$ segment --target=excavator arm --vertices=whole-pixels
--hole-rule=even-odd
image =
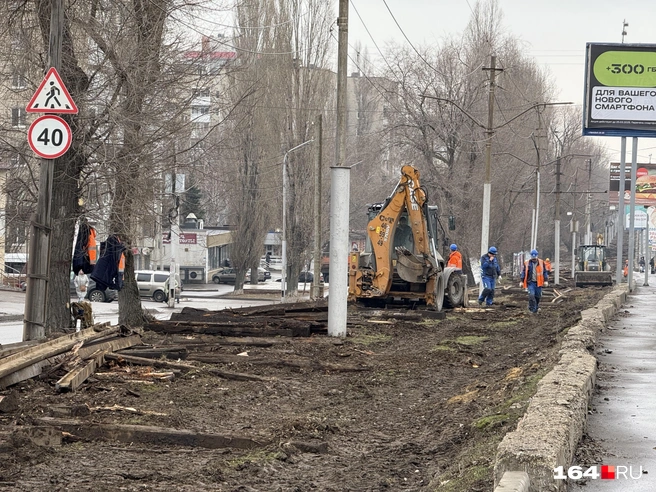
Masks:
[[[435,282],[441,270],[431,250],[428,232],[426,195],[420,184],[419,170],[407,165],[401,168],[401,177],[393,192],[384,203],[379,213],[371,219],[367,226],[367,231],[372,247],[373,272],[367,272],[367,293],[368,297],[384,296],[390,292],[392,285],[394,266],[401,280],[417,284],[426,284],[427,305],[435,305]],[[362,295],[363,272],[358,269],[359,254],[352,254],[350,265],[350,296]],[[395,246],[394,241],[400,218],[406,214],[411,231],[411,240],[404,244]]]

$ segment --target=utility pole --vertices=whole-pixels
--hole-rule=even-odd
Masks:
[[[52,222],[51,213],[52,189],[55,159],[41,159],[39,193],[36,213],[32,215],[30,234],[26,300],[24,314],[23,341],[40,339],[45,337],[45,321],[47,317],[47,290],[49,278],[50,243]],[[48,54],[49,58],[49,66],[60,72],[64,18],[64,11],[61,0],[51,0],[51,13]]]
[[[651,257],[649,245],[649,231],[650,221],[649,206],[644,206],[645,210],[647,216],[645,229],[644,256],[645,263],[644,268],[644,281],[643,286],[649,286],[649,282],[648,279],[650,267],[649,261]]]
[[[628,252],[629,268],[627,281],[629,286],[629,291],[632,291],[633,268],[635,251],[635,203],[636,195],[635,191],[636,187],[637,159],[638,141],[638,137],[633,137],[632,142],[631,180],[630,207],[629,236],[629,247]]]
[[[626,153],[626,137],[621,137],[620,165],[619,180],[618,212],[617,223],[617,237],[616,272],[616,285],[620,285],[622,279],[623,261],[623,239],[625,224],[625,209],[624,205],[625,181]]]
[[[317,155],[315,160],[314,181],[314,249],[313,255],[314,273],[312,285],[312,298],[316,299],[320,298],[321,245],[321,198],[322,178],[321,174],[322,170],[322,113],[317,116],[315,140],[316,139],[318,144]]]
[[[175,307],[176,288],[177,258],[180,238],[179,219],[179,204],[178,191],[184,190],[184,185],[181,186],[182,190],[177,190],[176,185],[178,180],[178,176],[175,171],[175,163],[174,170],[171,176],[171,187],[173,202],[173,207],[169,213],[170,229],[170,238],[171,254],[169,272],[168,307],[172,308]]]
[[[346,337],[348,281],[346,273],[348,269],[350,180],[350,169],[345,166],[345,160],[347,137],[347,80],[348,38],[348,14],[349,0],[339,0],[339,15],[337,20],[338,30],[337,110],[335,164],[331,169],[330,234],[330,288],[328,318],[328,335]]]
[[[536,169],[536,179],[534,203],[533,216],[533,222],[531,242],[531,249],[536,249],[537,247],[539,214],[540,186],[540,148],[541,126],[541,121],[540,110],[538,106],[537,110],[538,116],[538,122],[537,135],[533,141],[536,149],[537,158]]]
[[[560,252],[560,198],[561,174],[560,170],[561,162],[561,157],[558,155],[556,165],[556,199],[555,203],[554,236],[554,284],[559,286]]]
[[[588,182],[587,186],[586,209],[586,231],[585,244],[592,244],[591,231],[591,195],[590,191],[591,171],[592,166],[591,161],[593,160],[589,159],[587,160],[588,168]]]
[[[571,278],[574,279],[575,278],[576,264],[576,256],[577,242],[576,238],[578,230],[578,220],[576,220],[576,202],[577,182],[578,168],[575,172],[574,192],[573,197],[573,206],[571,226],[570,226],[572,234],[572,248],[571,271]]]
[[[490,64],[489,68],[484,67],[483,70],[490,70],[490,77],[488,97],[488,119],[486,131],[486,136],[485,148],[486,152],[485,171],[482,226],[481,241],[481,256],[488,252],[489,238],[490,205],[491,195],[491,152],[492,138],[494,133],[493,126],[494,120],[493,116],[496,69],[496,56],[491,55]],[[480,284],[480,292],[483,288],[482,282]]]

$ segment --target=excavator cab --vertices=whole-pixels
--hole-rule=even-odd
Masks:
[[[574,277],[576,286],[595,285],[613,285],[613,277],[606,258],[606,249],[604,245],[600,244],[582,245],[579,248],[578,262]]]

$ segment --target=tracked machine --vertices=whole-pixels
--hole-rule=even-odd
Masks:
[[[454,307],[465,304],[466,277],[460,270],[445,266],[445,262],[438,250],[438,208],[427,204],[427,196],[420,184],[420,172],[413,167],[406,165],[401,168],[401,177],[393,192],[384,202],[370,205],[368,211],[367,236],[365,250],[351,252],[349,258],[349,283],[348,300],[369,306],[378,307],[389,305],[403,304],[413,307],[424,306],[432,310],[441,311],[443,306]],[[406,232],[405,223],[410,227]]]

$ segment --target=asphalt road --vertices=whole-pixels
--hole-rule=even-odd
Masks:
[[[181,311],[183,307],[193,307],[203,309],[214,310],[270,304],[275,301],[264,299],[236,299],[227,297],[234,289],[234,285],[227,285],[203,284],[185,288],[179,301],[174,308],[170,308],[164,303],[158,303],[146,298],[141,299],[143,308],[147,310],[158,319],[169,319],[171,313]],[[23,321],[25,298],[25,293],[12,290],[0,290],[0,345],[22,341]],[[119,303],[115,301],[110,303],[92,303],[94,319],[97,323],[108,322],[118,324]],[[264,283],[258,284],[258,288],[271,290],[280,289],[280,284],[269,280]],[[298,291],[303,290],[301,284]]]

